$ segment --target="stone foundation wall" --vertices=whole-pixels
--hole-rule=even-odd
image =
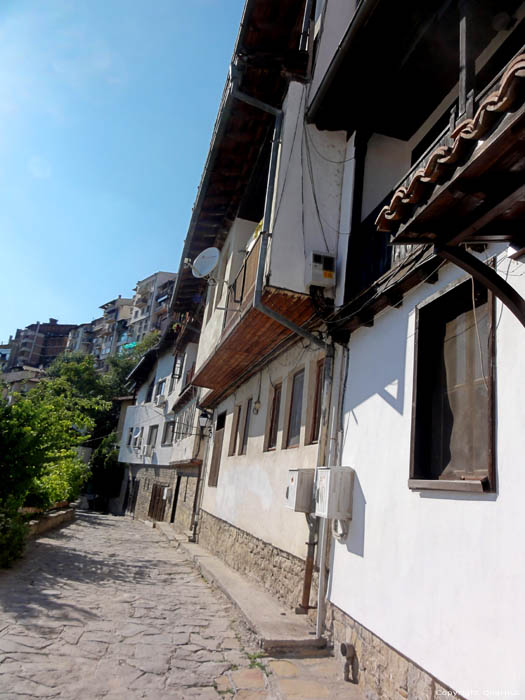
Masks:
[[[129,479],[133,477],[140,480],[140,485],[134,513],[134,517],[141,520],[150,520],[148,514],[152,493],[152,488],[155,483],[168,487],[165,511],[163,521],[169,523],[171,515],[175,490],[177,475],[175,469],[165,466],[153,465],[141,466],[129,465]]]
[[[414,700],[442,700],[447,697],[453,697],[462,700],[462,696],[447,687],[342,611],[332,604],[328,603],[327,610],[327,628],[332,639],[336,658],[341,659],[345,665],[349,681],[357,684],[363,691],[367,700],[399,700],[403,699]],[[341,653],[341,643],[346,645],[347,661]]]
[[[193,476],[181,476],[181,481],[179,487],[179,491],[175,517],[175,528],[176,532],[185,534],[191,529],[193,524],[192,519],[194,502],[197,484],[197,477]]]
[[[40,519],[29,521],[29,528],[28,537],[36,537],[50,530],[57,528],[66,523],[69,523],[73,521],[75,517],[75,512],[73,508],[44,513]]]
[[[305,563],[300,559],[216,517],[205,511],[201,510],[198,542],[243,575],[254,580],[261,585],[269,592],[291,608],[295,608],[301,602]],[[315,573],[310,598],[310,604],[315,604],[317,575]]]

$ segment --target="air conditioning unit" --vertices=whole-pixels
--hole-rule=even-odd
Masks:
[[[315,484],[315,516],[337,520],[352,520],[352,515],[353,488],[355,473],[351,467],[320,467],[316,469]]]
[[[311,251],[305,267],[305,286],[307,289],[311,286],[330,288],[334,287],[336,283],[336,255],[321,252]]]
[[[315,469],[311,468],[306,468],[302,469],[294,469],[288,471],[288,485],[286,489],[286,507],[298,512],[309,513],[313,512],[313,492]]]
[[[162,393],[155,398],[155,405],[157,406],[161,406],[165,404],[167,399],[166,398]]]

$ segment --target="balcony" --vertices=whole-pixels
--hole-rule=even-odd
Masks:
[[[237,276],[228,289],[227,299],[222,332],[215,349],[198,370],[193,378],[193,384],[212,389],[205,399],[206,405],[224,393],[240,378],[254,371],[258,362],[293,334],[288,329],[253,307],[253,302],[261,239],[259,238],[247,256]],[[263,304],[276,311],[298,325],[303,325],[310,320],[314,312],[310,296],[268,286],[263,289],[262,299]]]

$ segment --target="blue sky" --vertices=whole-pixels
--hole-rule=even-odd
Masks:
[[[206,155],[242,12],[243,0],[3,0],[0,4],[0,287],[1,297],[0,342],[19,327],[54,316],[64,323],[84,323],[99,315],[98,306],[118,295],[128,296],[137,281],[160,269],[176,271]]]

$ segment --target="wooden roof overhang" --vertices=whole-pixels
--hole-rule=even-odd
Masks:
[[[481,99],[474,117],[459,124],[448,139],[429,154],[422,167],[410,175],[394,194],[389,205],[383,208],[376,222],[378,230],[393,233],[393,244],[432,244],[437,255],[454,262],[492,290],[525,325],[525,303],[503,278],[459,246],[463,244],[484,244],[490,242],[508,242],[519,248],[525,247],[525,53],[521,53],[512,61],[504,72],[496,90]]]
[[[231,81],[228,77],[186,238],[178,277],[173,295],[172,308],[178,311],[192,309],[203,300],[207,282],[194,278],[185,260],[193,261],[200,252],[210,246],[222,247],[230,227],[242,207],[242,216],[258,221],[261,217],[267,165],[265,146],[269,143],[274,121],[272,115],[237,99],[233,93]],[[243,93],[274,106],[281,107],[290,73],[304,77],[307,61],[307,54],[298,50],[305,4],[305,0],[281,0],[277,3],[260,0],[247,0],[233,56],[238,69],[238,89]]]
[[[409,138],[458,83],[460,62],[459,3],[451,0],[404,0],[400,3],[389,0],[363,0],[358,6],[354,16],[308,108],[307,119],[321,129],[332,130],[345,130],[350,133],[357,129],[379,133],[405,140]],[[513,16],[521,0],[476,0],[470,36],[470,49],[475,56],[479,55],[497,33],[492,19],[499,13],[506,12]]]
[[[290,330],[260,311],[248,304],[236,323],[232,324],[217,346],[193,378],[194,385],[213,389],[200,402],[201,407],[210,407],[215,405],[235,387],[244,381],[256,371],[260,361],[266,360],[274,350],[282,348],[288,340],[297,338]],[[313,320],[314,310],[310,297],[280,289],[265,286],[262,297],[263,304],[285,316],[295,324],[303,326]]]
[[[188,459],[186,460],[173,461],[169,463],[170,467],[174,468],[178,475],[180,476],[199,477],[200,471],[202,464],[202,459]]]

